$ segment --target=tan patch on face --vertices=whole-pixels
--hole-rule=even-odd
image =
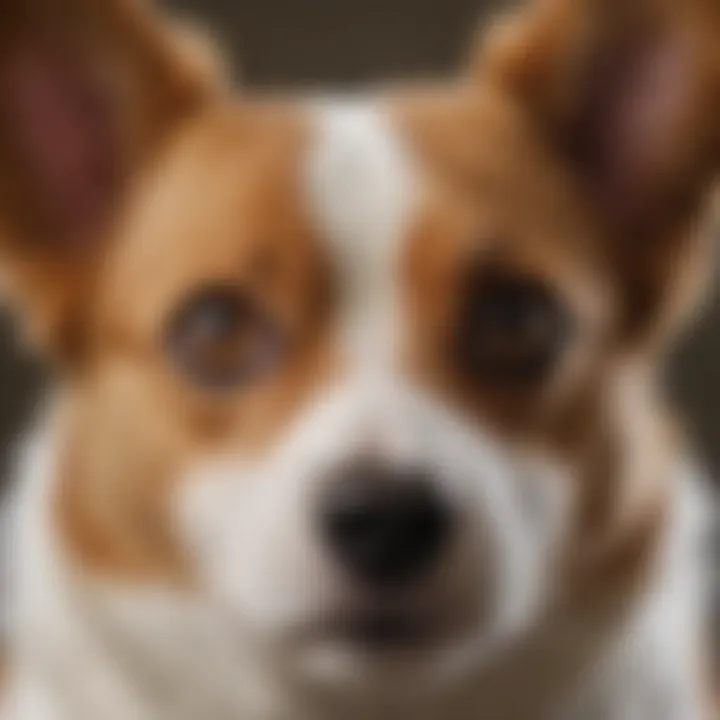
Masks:
[[[612,595],[643,583],[666,525],[668,458],[672,456],[654,398],[644,395],[638,382],[623,400],[639,408],[631,417],[617,406],[617,387],[633,363],[623,352],[623,283],[614,268],[607,232],[566,170],[516,103],[494,89],[457,86],[403,97],[396,106],[397,115],[412,139],[426,174],[424,209],[408,242],[402,273],[410,336],[407,361],[418,380],[446,397],[470,421],[498,433],[510,448],[535,447],[549,452],[572,470],[577,483],[569,490],[576,499],[576,516],[563,584],[570,602],[582,603],[603,587]],[[572,330],[553,368],[541,382],[513,385],[479,380],[461,369],[455,344],[470,273],[481,277],[488,273],[543,283],[559,300],[571,318]],[[644,381],[650,377],[652,361],[637,376]]]
[[[326,260],[303,212],[299,169],[305,146],[305,130],[296,111],[226,106],[210,112],[184,135],[138,193],[100,280],[100,294],[93,320],[93,343],[82,385],[78,389],[59,493],[58,509],[63,531],[75,556],[96,569],[122,575],[184,577],[184,552],[177,546],[170,512],[173,490],[190,460],[206,453],[228,450],[253,457],[272,444],[305,399],[331,370],[328,330],[329,277]],[[219,285],[236,289],[263,309],[280,330],[283,340],[282,356],[266,375],[220,392],[203,389],[175,364],[166,336],[171,318],[199,292]]]
[[[449,392],[475,416],[490,419],[507,432],[547,428],[550,419],[560,421],[560,410],[567,412],[582,386],[612,352],[617,290],[598,231],[576,197],[576,189],[552,163],[517,109],[500,96],[463,87],[404,99],[397,111],[423,158],[427,178],[422,216],[418,217],[404,257],[402,286],[406,289],[411,338],[408,362],[429,382]],[[543,384],[499,387],[496,383],[479,381],[461,370],[455,346],[464,304],[473,278],[487,275],[523,279],[543,285],[555,295],[572,320],[576,330],[551,377]]]

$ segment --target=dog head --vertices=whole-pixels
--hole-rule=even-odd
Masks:
[[[693,300],[709,255],[699,224],[718,162],[720,12],[706,0],[618,2],[555,0],[535,3],[486,35],[466,75],[442,87],[396,91],[345,101],[255,101],[233,91],[220,68],[197,44],[138,1],[12,2],[1,33],[0,72],[3,267],[39,345],[55,361],[66,391],[52,504],[57,541],[84,576],[132,595],[160,586],[214,610],[240,639],[293,669],[338,682],[345,669],[372,674],[388,654],[408,666],[453,667],[452,658],[478,663],[527,629],[551,606],[625,588],[637,579],[665,517],[661,488],[667,443],[652,395],[661,354]]]

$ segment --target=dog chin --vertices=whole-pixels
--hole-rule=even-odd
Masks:
[[[274,659],[296,683],[320,694],[337,695],[339,701],[356,696],[359,701],[379,702],[401,700],[406,694],[413,699],[424,692],[439,692],[480,671],[522,631],[519,623],[512,627],[487,617],[478,605],[474,612],[455,610],[433,615],[401,611],[378,610],[329,614],[301,624],[273,640],[266,638],[274,647]],[[526,617],[522,627],[526,627],[530,620]]]
[[[338,703],[368,703],[380,706],[385,703],[401,703],[427,696],[428,700],[465,681],[490,663],[500,647],[491,633],[478,632],[477,628],[469,629],[465,634],[435,635],[427,628],[427,634],[411,637],[374,639],[348,637],[345,633],[332,631],[301,644],[285,655],[284,661],[288,676],[293,678],[296,685],[320,696],[335,697]]]

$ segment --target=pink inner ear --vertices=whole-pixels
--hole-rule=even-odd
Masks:
[[[31,194],[29,205],[41,227],[61,246],[83,244],[99,229],[109,210],[117,173],[115,140],[109,104],[91,74],[74,58],[51,45],[29,44],[17,48],[4,60],[0,80],[0,106],[6,115],[12,150],[19,161]]]
[[[679,45],[667,39],[647,43],[612,57],[601,74],[586,116],[582,142],[586,161],[598,187],[612,211],[622,219],[631,219],[651,198],[647,196],[654,188],[657,173],[661,172],[670,152],[675,132],[686,108],[689,91],[688,84],[687,59]]]

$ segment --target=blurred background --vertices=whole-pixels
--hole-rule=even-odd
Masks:
[[[413,78],[454,73],[461,67],[479,21],[503,4],[497,0],[166,0],[167,5],[205,23],[225,43],[236,63],[239,76],[246,87],[349,87],[384,79]],[[700,456],[716,478],[720,477],[720,302],[715,300],[688,334],[668,367],[668,387]],[[33,407],[43,385],[44,370],[14,347],[9,322],[0,322],[0,477],[7,477],[8,446],[31,418]]]

